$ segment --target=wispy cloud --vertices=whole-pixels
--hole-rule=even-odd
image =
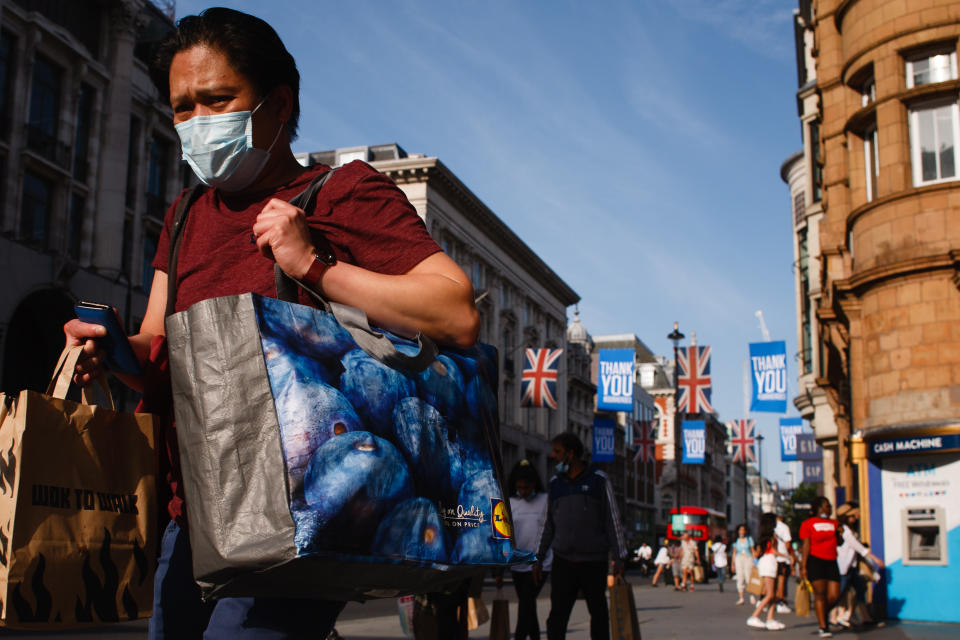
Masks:
[[[793,55],[793,43],[791,38],[785,38],[784,34],[789,34],[790,16],[796,4],[777,0],[666,0],[667,4],[673,8],[677,14],[688,20],[700,22],[713,26],[720,32],[737,41],[755,52],[778,60],[791,59]]]

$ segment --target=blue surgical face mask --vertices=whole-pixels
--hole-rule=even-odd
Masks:
[[[563,462],[558,462],[555,466],[555,471],[560,474],[566,473],[569,469],[569,463],[561,461]]]
[[[207,185],[228,192],[241,191],[253,183],[269,160],[270,152],[284,126],[282,124],[268,150],[257,149],[253,144],[252,116],[267,99],[263,99],[252,111],[239,111],[220,114],[196,116],[175,126],[181,141],[183,159],[189,164],[200,181]]]

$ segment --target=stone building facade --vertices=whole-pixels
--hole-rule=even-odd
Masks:
[[[816,309],[818,362],[816,384],[823,389],[836,421],[835,445],[817,426],[817,437],[835,451],[834,472],[839,497],[859,497],[863,514],[861,534],[884,556],[891,573],[885,596],[889,613],[895,617],[958,621],[944,602],[910,597],[911,593],[953,593],[960,585],[955,563],[960,561],[960,511],[956,494],[960,473],[960,340],[960,115],[958,109],[957,43],[960,38],[960,3],[937,0],[817,0],[800,2],[800,12],[813,39],[817,108],[808,125],[811,187],[820,197],[819,240],[820,296]]]
[[[178,142],[169,105],[160,101],[146,69],[150,46],[174,28],[171,18],[147,0],[113,0],[98,2],[11,0],[0,4],[0,270],[5,278],[0,291],[0,383],[4,391],[44,389],[63,344],[62,324],[73,317],[73,304],[78,298],[115,305],[128,327],[138,328],[153,274],[150,265],[166,208],[189,178],[178,166]]]
[[[406,153],[398,144],[386,144],[338,149],[297,155],[298,160],[307,166],[320,162],[335,167],[357,159],[366,161],[393,180],[406,194],[434,238],[471,278],[477,297],[481,320],[480,340],[499,349],[501,386],[499,396],[503,461],[507,471],[521,459],[528,459],[547,479],[552,466],[548,461],[552,437],[568,428],[567,375],[566,359],[560,359],[557,387],[557,409],[520,407],[520,384],[525,348],[565,348],[567,307],[579,302],[579,296],[448,168],[438,158]]]

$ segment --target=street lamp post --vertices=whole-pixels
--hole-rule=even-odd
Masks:
[[[758,446],[758,475],[760,498],[760,513],[763,514],[764,504],[764,481],[762,473],[762,444],[765,436],[757,434]]]
[[[678,399],[678,347],[679,343],[685,336],[678,329],[678,323],[675,321],[673,331],[666,337],[673,342],[674,362],[674,405],[673,426],[675,466],[675,506],[678,510],[681,506],[680,491],[681,484],[680,479],[681,464],[680,433]]]

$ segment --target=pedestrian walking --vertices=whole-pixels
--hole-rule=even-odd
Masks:
[[[733,547],[734,551],[734,561],[733,566],[739,598],[736,604],[740,605],[744,604],[746,586],[752,573],[752,569],[754,565],[753,549],[755,545],[753,538],[749,534],[749,529],[746,524],[740,524],[737,529],[737,538],[734,543]]]
[[[783,630],[786,626],[781,622],[774,619],[775,605],[775,585],[777,574],[777,549],[775,532],[776,516],[771,513],[766,513],[761,516],[760,527],[757,544],[754,548],[754,554],[758,559],[757,567],[763,582],[763,595],[752,614],[746,621],[747,626],[771,630]],[[767,612],[766,621],[760,619],[765,608]]]
[[[585,463],[582,459],[584,448],[578,437],[569,431],[553,438],[551,456],[556,462],[556,475],[550,480],[547,518],[537,556],[542,559],[551,547],[554,553],[551,580],[551,608],[547,623],[548,640],[561,640],[565,638],[570,614],[579,592],[583,592],[591,618],[591,640],[608,640],[610,632],[609,615],[605,593],[611,560],[614,574],[622,576],[627,550],[622,527],[611,483],[605,473]],[[533,570],[538,573],[543,570],[539,562]]]
[[[724,592],[724,583],[726,579],[726,575],[728,563],[727,552],[727,545],[725,540],[721,535],[717,535],[714,540],[711,550],[713,558],[712,563],[716,574],[719,592]]]
[[[840,602],[831,613],[831,617],[835,616],[835,622],[839,625],[847,628],[851,627],[851,618],[854,611],[858,612],[861,624],[869,624],[873,622],[865,605],[866,583],[858,567],[858,561],[871,563],[873,568],[883,569],[884,563],[880,558],[871,553],[867,547],[860,542],[857,532],[860,513],[858,502],[847,502],[836,510],[841,529],[841,542],[837,550],[837,565],[841,577],[840,590]]]
[[[656,587],[658,580],[667,566],[671,563],[670,554],[665,540],[664,540],[657,553],[654,563],[656,570],[650,586]]]
[[[539,546],[547,515],[548,497],[538,472],[527,460],[521,460],[513,469],[508,478],[508,484],[515,546],[519,549],[536,550]],[[540,630],[537,612],[537,597],[550,573],[553,561],[553,552],[549,548],[536,577],[529,564],[514,565],[511,570],[514,585],[518,598],[518,610],[514,636],[515,640],[540,640]]]
[[[787,584],[795,558],[792,544],[792,536],[789,526],[785,523],[782,515],[777,514],[775,532],[777,548],[777,557],[776,602],[777,613],[790,613],[791,609],[788,603]]]
[[[685,532],[680,543],[681,555],[681,568],[683,576],[681,586],[681,590],[686,588],[690,591],[694,591],[694,567],[700,564],[700,556],[697,544],[692,538],[689,533]]]
[[[671,571],[674,583],[674,591],[681,591],[681,581],[682,575],[681,562],[682,552],[680,546],[679,541],[671,541],[670,547]]]
[[[644,577],[648,577],[650,573],[651,569],[652,549],[646,541],[643,541],[637,550],[636,555],[640,570]]]
[[[831,637],[827,615],[829,611],[838,601],[840,593],[840,576],[837,563],[837,522],[831,518],[832,506],[827,498],[820,496],[814,500],[814,516],[806,520],[801,524],[799,536],[802,541],[801,560],[801,577],[805,580],[809,580],[813,588],[815,610],[819,626],[819,637]]]
[[[166,350],[164,320],[169,301],[177,312],[208,298],[253,292],[276,297],[274,265],[329,300],[361,309],[373,324],[410,337],[420,332],[439,342],[464,347],[475,344],[479,323],[470,279],[437,245],[403,192],[387,178],[360,160],[340,167],[319,193],[311,215],[288,202],[331,168],[321,165],[307,169],[295,160],[291,148],[300,114],[299,75],[295,62],[272,27],[259,18],[232,9],[210,8],[198,15],[183,17],[160,46],[151,74],[162,98],[169,99],[184,158],[205,187],[190,204],[179,247],[179,269],[168,275],[173,216],[182,194],[167,212],[153,263],[155,269],[146,312],[138,333],[128,339],[147,375],[117,377],[143,395],[143,409],[163,416],[167,473],[173,498],[168,507],[172,519],[162,538],[149,638],[184,638],[278,639],[327,636],[345,602],[308,598],[224,598],[204,603],[193,576],[191,550],[185,526],[184,483],[177,458]],[[76,369],[75,382],[86,386],[103,373],[103,355],[94,340],[103,336],[103,327],[74,320],[63,326],[68,346],[83,346],[83,356]],[[176,299],[167,301],[168,276],[176,286]]]

